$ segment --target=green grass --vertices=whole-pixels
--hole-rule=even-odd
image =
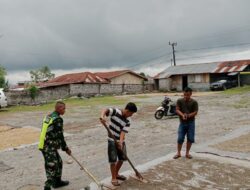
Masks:
[[[135,98],[142,99],[149,98],[149,96],[143,95],[138,95],[134,96],[130,96]]]
[[[236,97],[234,101],[229,104],[230,107],[233,107],[237,109],[244,108],[248,108],[250,106],[250,102],[249,95],[248,95],[250,92],[250,86],[248,85],[249,86],[240,87],[229,89],[225,91],[222,92],[222,94],[229,95],[229,96],[232,95],[241,95]]]
[[[233,95],[240,94],[249,93],[250,91],[250,85],[245,86],[241,87],[240,87],[229,89],[225,91],[221,92],[224,94],[229,95]]]
[[[109,105],[125,105],[128,100],[128,99],[121,98],[110,96],[104,96],[102,97],[95,97],[87,99],[71,98],[64,100],[65,104],[66,102],[66,107],[70,108],[71,107],[76,107],[80,106],[82,107],[89,106],[93,106],[104,105],[102,106]],[[8,108],[5,109],[6,111],[2,113],[18,112],[22,112],[41,111],[50,111],[54,109],[55,101],[51,102],[46,104],[34,106],[27,106],[23,105],[19,106],[12,106]],[[1,115],[1,111],[0,113]]]
[[[237,109],[244,108],[248,108],[250,105],[250,99],[246,97],[241,97],[241,99],[237,101],[233,104],[233,107]]]

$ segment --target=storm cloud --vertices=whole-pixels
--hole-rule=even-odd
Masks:
[[[145,71],[150,71],[153,66],[158,68],[165,67],[170,64],[171,54],[171,48],[168,41],[177,42],[176,51],[177,61],[183,64],[197,61],[201,62],[213,60],[249,58],[250,42],[250,1],[246,0],[188,0],[128,0],[124,1],[116,0],[101,0],[97,1],[89,0],[26,0],[18,1],[0,0],[0,64],[6,68],[8,73],[36,69],[46,65],[55,71],[60,70],[68,71],[82,68],[89,69],[125,68]],[[208,47],[219,47],[210,49]],[[186,50],[197,49],[192,51]]]

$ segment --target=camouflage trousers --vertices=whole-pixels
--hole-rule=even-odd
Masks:
[[[45,168],[47,180],[45,183],[46,188],[47,187],[50,187],[54,185],[56,181],[57,178],[61,178],[62,174],[62,170],[63,166],[62,160],[57,150],[55,149],[51,149],[45,148],[42,152],[45,162]]]

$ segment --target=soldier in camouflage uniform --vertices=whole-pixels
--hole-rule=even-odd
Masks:
[[[61,181],[63,162],[57,150],[61,148],[64,152],[65,150],[68,155],[71,155],[71,151],[68,147],[65,141],[63,133],[63,119],[59,116],[64,114],[65,112],[65,104],[62,102],[57,102],[55,106],[55,111],[44,118],[43,123],[42,131],[40,136],[39,149],[42,153],[45,161],[45,168],[47,179],[45,183],[44,190],[51,190],[51,186],[54,188],[56,188],[68,185],[70,183],[67,181]]]

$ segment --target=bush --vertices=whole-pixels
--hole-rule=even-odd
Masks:
[[[34,100],[35,98],[36,97],[37,97],[39,90],[35,85],[31,85],[28,89],[31,99]]]

